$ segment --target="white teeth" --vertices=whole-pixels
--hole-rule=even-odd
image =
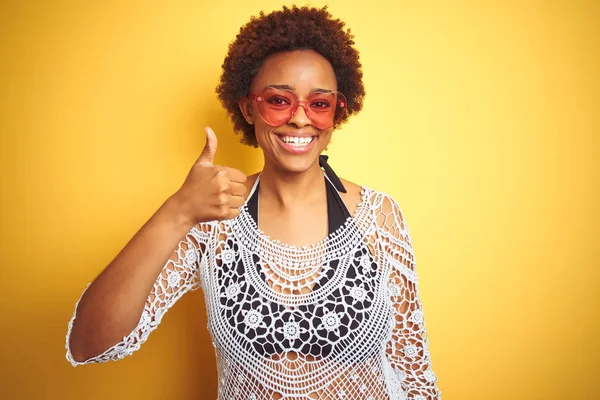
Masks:
[[[313,138],[314,137],[297,137],[285,136],[281,136],[282,141],[286,143],[287,144],[294,146],[303,146],[308,144],[312,142]]]

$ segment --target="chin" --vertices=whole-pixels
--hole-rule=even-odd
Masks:
[[[313,163],[318,163],[318,157],[313,158],[308,156],[298,157],[291,157],[287,156],[284,160],[279,160],[278,164],[281,169],[289,173],[302,173],[307,171],[315,164]]]

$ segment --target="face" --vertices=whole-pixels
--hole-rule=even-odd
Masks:
[[[289,172],[303,172],[318,164],[318,156],[325,149],[331,138],[333,127],[320,129],[308,118],[309,114],[315,121],[315,113],[322,110],[311,111],[311,105],[305,103],[308,110],[308,115],[303,105],[299,106],[293,116],[287,121],[275,126],[268,124],[259,112],[257,102],[245,98],[240,103],[240,108],[247,121],[254,125],[257,140],[265,155],[265,168],[273,168]],[[304,50],[278,53],[267,57],[251,85],[251,93],[260,94],[268,87],[290,89],[300,101],[311,99],[337,91],[337,83],[332,66],[324,57],[312,51]],[[313,107],[321,107],[321,103],[313,103]]]

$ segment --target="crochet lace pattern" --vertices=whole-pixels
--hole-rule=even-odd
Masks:
[[[160,323],[165,313],[187,292],[202,287],[206,301],[209,331],[215,348],[219,377],[218,398],[222,400],[239,399],[308,399],[423,400],[442,399],[432,367],[410,235],[399,206],[391,196],[362,186],[362,199],[355,212],[338,230],[311,246],[292,246],[273,240],[260,231],[245,204],[236,219],[198,224],[189,231],[159,275],[149,296],[137,327],[121,341],[96,357],[77,363],[71,355],[68,345],[76,310],[69,324],[67,336],[67,358],[74,366],[120,359],[138,350]]]

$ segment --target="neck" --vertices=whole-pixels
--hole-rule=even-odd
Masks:
[[[314,201],[320,201],[326,196],[326,192],[323,172],[320,167],[317,159],[314,164],[307,170],[302,172],[291,172],[280,169],[266,163],[261,175],[260,182],[260,192],[261,202],[269,204],[280,209],[288,209],[302,203],[303,208]]]

